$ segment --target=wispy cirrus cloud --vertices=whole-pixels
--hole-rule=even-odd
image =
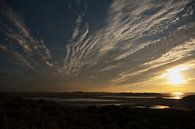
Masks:
[[[6,43],[1,43],[0,50],[6,55],[11,55],[10,58],[18,61],[25,66],[33,68],[42,72],[46,71],[50,74],[56,75],[61,79],[66,81],[73,80],[83,82],[82,86],[90,82],[91,85],[120,85],[133,84],[139,82],[143,82],[157,75],[161,71],[179,62],[184,62],[194,58],[195,44],[194,40],[195,38],[194,30],[195,26],[194,12],[195,0],[185,0],[177,1],[173,0],[165,1],[138,0],[134,1],[128,0],[113,0],[108,10],[105,24],[103,27],[92,32],[90,31],[91,27],[87,22],[87,20],[83,20],[87,14],[89,1],[85,1],[80,12],[75,20],[72,36],[66,44],[65,49],[64,59],[55,59],[45,44],[44,41],[34,38],[30,31],[23,21],[14,12],[11,8],[4,6],[4,8],[1,12],[2,16],[8,23],[4,22],[2,26],[3,30],[1,33],[7,38]],[[81,0],[77,2],[81,5]]]
[[[18,62],[23,62],[29,65],[25,65],[26,67],[35,68],[36,71],[36,67],[43,67],[44,70],[44,65],[48,67],[52,66],[52,65],[49,61],[50,57],[51,59],[52,57],[49,50],[45,45],[44,41],[34,38],[30,31],[21,18],[8,6],[4,3],[0,6],[2,6],[1,12],[1,20],[2,18],[1,27],[1,33],[4,37],[3,36],[4,40],[1,41],[1,48],[2,52],[7,55],[8,53],[10,59],[13,60],[21,60]],[[20,64],[18,65],[22,64],[24,63],[18,63]]]
[[[107,66],[111,72],[113,72],[114,76],[122,72],[130,69],[134,69],[138,66],[152,61],[157,59],[170,50],[175,47],[187,41],[195,35],[190,35],[184,34],[183,30],[189,31],[191,27],[190,23],[194,21],[191,20],[194,14],[193,11],[193,1],[171,1],[167,2],[153,1],[132,1],[124,0],[122,1],[114,1],[108,10],[108,14],[106,26],[95,33],[90,35],[86,35],[86,33],[82,33],[79,35],[85,37],[85,41],[80,42],[80,40],[74,44],[78,44],[74,46],[75,51],[73,55],[74,59],[77,63],[74,63],[79,66],[78,69],[80,69],[82,65],[92,70],[94,75],[100,71],[104,71]],[[83,43],[87,46],[81,47]]]

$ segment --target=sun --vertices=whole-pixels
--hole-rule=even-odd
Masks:
[[[184,84],[185,82],[181,72],[179,69],[171,69],[167,71],[167,80],[169,84],[175,85]]]
[[[186,80],[182,72],[188,69],[187,67],[181,66],[177,66],[179,67],[174,67],[166,70],[166,72],[161,75],[163,76],[161,77],[166,78],[168,84],[174,85],[178,85],[185,84],[186,82]]]

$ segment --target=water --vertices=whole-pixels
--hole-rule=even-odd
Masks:
[[[184,97],[190,95],[194,94],[193,93],[189,93],[173,92],[175,93],[159,94],[146,94],[148,95],[142,94],[133,94],[127,95],[115,94],[117,95],[109,94],[102,95],[100,94],[90,95],[86,93],[87,94],[79,95],[79,96],[72,94],[69,96],[56,97],[31,97],[25,97],[25,99],[42,100],[57,102],[64,103],[72,105],[95,105],[99,106],[106,105],[117,105],[115,106],[127,105],[134,108],[141,108],[160,109],[167,109],[169,108],[180,109],[184,107],[185,108],[183,104],[182,106],[182,101],[178,101],[180,100]]]
[[[171,106],[163,105],[155,105],[148,108],[153,109],[169,109],[170,107]]]
[[[183,98],[184,96],[185,98],[185,94],[181,92],[174,92],[172,93],[171,93],[163,97],[165,99],[177,99],[178,100]]]
[[[59,102],[115,102],[125,100],[135,100],[133,99],[139,100],[143,100],[147,99],[147,100],[160,98],[168,100],[177,100],[181,99],[187,95],[191,95],[192,94],[187,94],[179,92],[175,92],[171,93],[158,95],[145,95],[145,96],[141,94],[139,95],[125,95],[127,96],[121,95],[104,95],[102,96],[100,95],[95,98],[93,96],[85,97],[80,96],[78,97],[73,95],[73,97],[72,98],[68,97],[69,98],[64,97],[60,98],[56,97],[26,97],[26,99],[30,99],[39,100],[43,99],[43,100]]]
[[[179,100],[183,98],[184,97],[191,95],[195,95],[195,93],[186,93],[178,92],[175,92],[167,94],[162,94],[162,98],[165,99],[170,99]]]
[[[69,99],[65,98],[53,98],[39,97],[26,97],[26,99],[40,100],[44,100],[58,102],[115,102],[119,100],[115,100],[103,99],[89,98],[67,98]]]
[[[114,95],[116,96],[101,96],[104,98],[130,98],[134,99],[132,98],[137,99],[146,99],[144,98],[148,99],[146,98],[150,99],[158,97],[156,96],[138,96],[134,95],[126,96]]]

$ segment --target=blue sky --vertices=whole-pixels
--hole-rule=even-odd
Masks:
[[[193,86],[195,80],[193,77],[194,73],[195,39],[195,16],[194,12],[195,4],[195,0],[165,0],[161,1],[157,0],[81,0],[50,0],[46,1],[42,0],[5,0],[1,2],[0,19],[0,76],[1,90],[10,91],[72,91],[76,90],[95,91],[130,91],[141,92],[180,91],[186,92],[195,90]],[[170,69],[178,70],[177,73],[182,75],[183,83],[173,87],[169,80]],[[161,75],[167,75],[166,77]]]

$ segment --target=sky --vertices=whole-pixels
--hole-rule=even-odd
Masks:
[[[195,92],[195,0],[56,0],[1,0],[0,5],[0,91],[58,92],[81,91],[114,92]]]

